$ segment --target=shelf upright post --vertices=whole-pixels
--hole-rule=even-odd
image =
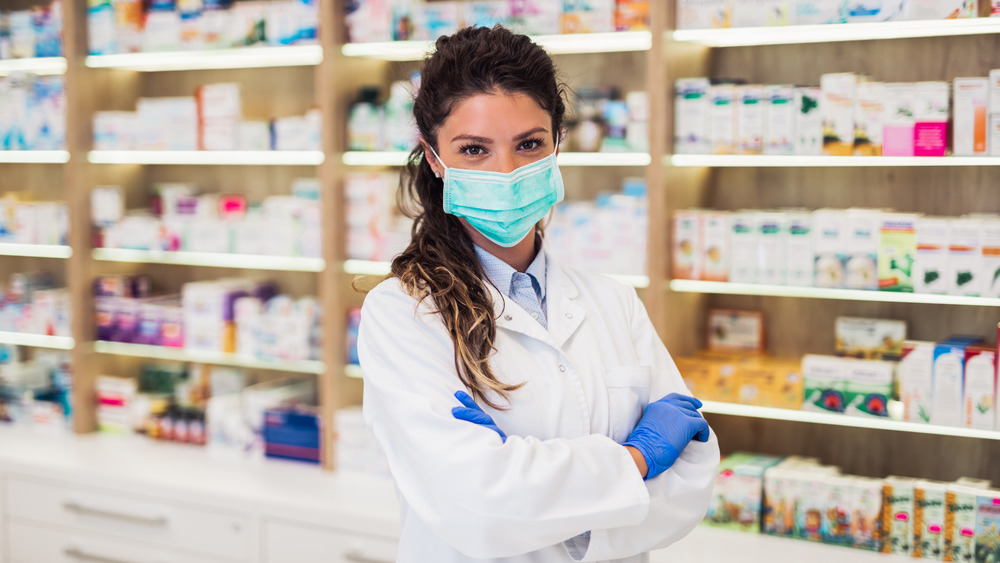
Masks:
[[[667,124],[665,120],[655,117],[665,115],[667,100],[667,79],[664,72],[665,62],[664,38],[669,17],[668,11],[672,9],[673,2],[651,2],[650,10],[651,49],[646,53],[645,65],[647,98],[649,105],[649,115],[654,117],[649,122],[649,148],[651,163],[646,168],[647,200],[647,274],[649,278],[649,286],[645,296],[645,303],[649,316],[658,332],[663,339],[667,317],[664,306],[665,296],[665,275],[667,271],[667,254],[664,249],[667,239],[665,172],[663,163],[667,148]]]
[[[69,218],[68,242],[73,251],[66,263],[66,279],[70,297],[71,333],[77,344],[71,352],[73,423],[74,433],[86,433],[96,430],[95,392],[96,370],[93,353],[88,345],[93,339],[92,291],[91,284],[93,264],[90,252],[90,212],[89,191],[91,170],[86,156],[91,144],[91,111],[94,105],[94,95],[84,62],[88,51],[87,30],[87,0],[71,0],[63,3],[63,48],[67,63],[65,78],[66,112],[66,145],[70,158],[64,169],[64,185]]]

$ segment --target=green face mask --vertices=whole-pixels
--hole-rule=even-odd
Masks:
[[[450,168],[445,165],[432,147],[432,153],[445,169],[443,203],[445,212],[466,219],[474,228],[490,241],[502,247],[512,247],[525,238],[556,202],[562,201],[564,194],[562,177],[557,164],[555,151],[546,157],[507,173]]]

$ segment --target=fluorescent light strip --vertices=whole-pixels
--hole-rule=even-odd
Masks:
[[[68,258],[72,255],[72,248],[65,245],[22,244],[14,243],[0,243],[0,255],[5,256],[35,257],[63,259]]]
[[[965,428],[941,426],[901,421],[884,418],[847,416],[842,414],[810,412],[797,410],[772,408],[712,401],[703,401],[702,412],[756,418],[789,421],[892,431],[931,434],[947,436],[1000,440],[1000,432]]]
[[[323,151],[171,151],[167,150],[157,151],[101,151],[88,152],[88,161],[97,164],[137,164],[160,165],[290,165],[313,166],[321,164],[325,158]]]
[[[562,166],[648,166],[651,162],[651,156],[647,153],[581,152],[563,152],[558,155],[558,163]],[[343,164],[353,166],[404,166],[410,153],[403,151],[350,151],[343,154]]]
[[[64,150],[22,150],[14,151],[0,150],[0,163],[45,163],[60,164],[68,162],[70,158],[69,152]]]
[[[669,157],[670,165],[677,167],[898,167],[925,167],[974,166],[1000,166],[1000,157],[875,157],[853,156],[786,156],[764,155],[709,155],[675,154]]]
[[[650,283],[648,276],[634,275],[627,275],[605,274],[606,276],[637,288],[647,288]]]
[[[344,269],[345,273],[356,275],[387,275],[390,271],[390,263],[386,262],[359,260],[348,259],[344,263]]]
[[[344,372],[347,377],[361,379],[363,378],[363,372],[360,365],[354,364],[346,364]]]
[[[263,360],[231,354],[187,350],[180,348],[105,341],[96,341],[93,346],[96,352],[104,354],[185,362],[204,363],[256,369],[302,373],[320,374],[325,371],[325,365],[321,361],[301,360],[296,361],[286,360]]]
[[[674,31],[672,36],[675,41],[696,43],[716,47],[792,44],[867,40],[990,34],[1000,32],[1000,20],[988,18],[973,18],[957,20],[933,20],[794,26],[715,29],[683,30]]]
[[[318,45],[302,45],[281,47],[254,47],[220,50],[142,53],[134,53],[88,56],[85,60],[86,66],[93,68],[114,68],[141,71],[165,71],[215,69],[231,69],[294,66],[316,66],[323,60],[323,49]]]
[[[739,295],[786,297],[880,302],[976,306],[983,307],[1000,307],[1000,299],[991,298],[894,292],[871,290],[831,289],[824,288],[718,282],[674,279],[670,283],[670,289],[676,292]]]
[[[70,337],[51,336],[25,333],[0,331],[0,343],[22,346],[45,348],[67,350],[73,349],[75,345],[74,339]]]
[[[38,75],[60,75],[66,73],[67,63],[65,57],[42,57],[40,58],[6,59],[0,60],[0,76],[8,75],[14,72],[23,72],[32,73]]]
[[[647,31],[569,34],[534,36],[533,40],[544,48],[551,54],[574,54],[637,51],[649,50],[652,43],[651,33]],[[345,44],[341,50],[345,56],[368,57],[393,61],[409,61],[422,59],[434,50],[434,41],[392,41],[388,42],[354,43]]]
[[[133,263],[148,263],[233,268],[280,271],[322,272],[325,267],[325,261],[320,258],[274,256],[262,255],[249,255],[221,253],[151,251],[124,249],[97,248],[92,251],[92,257],[96,260]]]

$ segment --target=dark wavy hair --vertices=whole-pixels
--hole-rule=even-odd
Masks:
[[[402,176],[398,200],[403,213],[414,219],[411,241],[405,251],[393,260],[390,275],[399,278],[403,288],[419,301],[432,300],[448,331],[454,346],[455,367],[463,383],[473,397],[495,408],[501,408],[486,395],[491,390],[505,399],[508,393],[521,386],[499,382],[488,361],[495,348],[496,322],[491,295],[484,281],[485,276],[471,241],[459,219],[443,211],[443,183],[434,173],[427,161],[422,146],[418,144],[410,154]],[[557,80],[555,67],[549,55],[527,37],[498,26],[491,28],[466,28],[437,40],[435,52],[424,61],[413,112],[421,137],[438,152],[437,132],[458,103],[475,95],[498,93],[527,95],[551,116],[553,136],[558,136],[564,119],[566,87]]]

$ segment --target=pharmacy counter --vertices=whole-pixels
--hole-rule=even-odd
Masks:
[[[394,491],[388,480],[345,472],[323,473],[315,466],[271,460],[232,459],[195,446],[154,442],[141,438],[100,435],[58,436],[0,426],[0,562],[9,563],[112,561],[118,563],[147,562],[321,562],[394,561],[398,524]],[[652,563],[684,561],[721,562],[844,562],[901,563],[910,559],[790,540],[700,527],[682,541],[651,556]]]

